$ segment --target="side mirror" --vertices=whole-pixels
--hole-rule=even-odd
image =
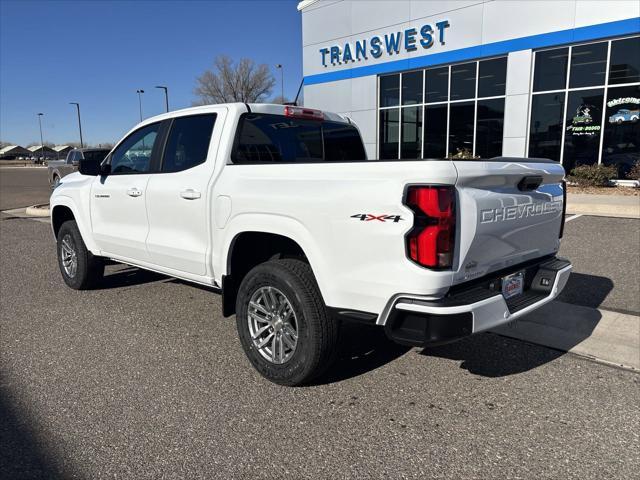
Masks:
[[[109,163],[103,163],[99,165],[100,175],[106,176],[107,175],[111,174],[111,164]]]
[[[96,176],[100,174],[100,164],[96,160],[82,159],[79,162],[79,166],[78,170],[80,174],[85,175],[92,176]]]

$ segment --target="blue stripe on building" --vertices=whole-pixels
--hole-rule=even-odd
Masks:
[[[534,35],[434,54],[427,55],[337,71],[311,75],[304,78],[304,85],[312,85],[347,79],[414,69],[442,64],[453,63],[505,54],[516,51],[541,48],[618,36],[640,33],[640,17],[536,35]]]

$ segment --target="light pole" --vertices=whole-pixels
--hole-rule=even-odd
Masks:
[[[41,141],[41,153],[43,161],[44,163],[44,150],[43,135],[42,130],[41,117],[45,114],[41,113],[38,113],[39,126]]]
[[[277,64],[274,66],[278,69],[280,69],[281,75],[281,102],[284,103],[284,88],[283,69],[283,65],[281,64]]]
[[[144,90],[140,89],[139,89],[135,91],[138,95],[139,99],[139,105],[140,119],[141,123],[143,119],[142,110],[142,105],[141,96],[144,92]]]
[[[165,102],[166,112],[169,112],[168,92],[168,87],[164,86],[156,86],[155,88],[164,90],[165,98]]]
[[[79,128],[80,140],[81,148],[84,148],[83,143],[82,129],[81,124],[80,107],[78,102],[71,102],[68,104],[75,105],[77,109],[78,124]]]

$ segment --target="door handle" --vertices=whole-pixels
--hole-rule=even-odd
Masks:
[[[127,190],[126,194],[132,197],[138,197],[142,195],[142,191],[134,187]]]
[[[190,200],[198,199],[201,197],[201,193],[192,189],[187,189],[180,192],[180,196],[185,199]]]

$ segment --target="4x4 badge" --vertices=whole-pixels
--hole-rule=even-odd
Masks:
[[[384,214],[380,215],[368,214],[355,214],[350,216],[352,218],[356,218],[362,221],[382,221],[380,222],[392,221],[395,223],[405,220],[399,215],[392,215]]]

